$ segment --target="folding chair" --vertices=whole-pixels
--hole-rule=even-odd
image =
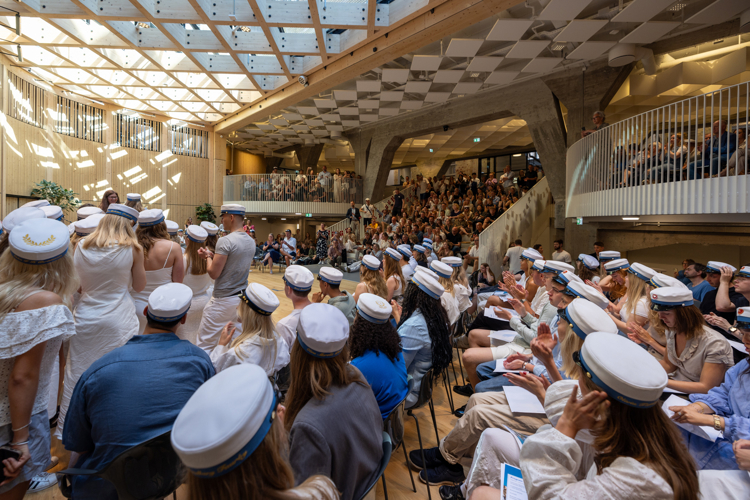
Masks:
[[[423,463],[427,469],[420,429],[417,417],[413,414],[413,410],[418,409],[428,403],[431,414],[436,435],[436,440],[439,446],[439,437],[434,409],[434,405],[432,400],[433,386],[433,370],[429,369],[425,374],[421,381],[418,399],[412,406],[406,409],[407,415],[411,416],[414,420],[417,428],[418,438]],[[424,473],[427,480],[428,499],[431,500],[430,486],[427,472]]]
[[[384,472],[389,462],[392,451],[392,445],[390,437],[387,432],[382,432],[383,440],[383,454],[376,476],[371,484],[360,498],[360,500],[364,500],[371,491],[376,486],[378,481],[382,478],[385,497],[386,500],[388,499]]]
[[[405,397],[389,414],[383,421],[383,430],[388,433],[391,438],[393,448],[393,452],[401,446],[402,448],[412,484],[413,489],[416,494],[416,489],[413,477],[413,473],[410,467],[408,467],[408,458],[403,440],[404,434],[404,415]],[[385,483],[385,475],[382,476]]]

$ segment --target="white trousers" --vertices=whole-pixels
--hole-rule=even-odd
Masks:
[[[502,464],[506,463],[516,467],[520,467],[520,449],[514,436],[505,430],[495,428],[483,431],[476,448],[470,470],[462,486],[462,492],[465,498],[469,498],[477,486],[486,485],[499,490],[501,486],[501,477],[499,472]]]
[[[241,326],[237,312],[237,307],[240,302],[239,296],[235,296],[220,298],[212,296],[204,308],[197,339],[196,345],[205,351],[209,356],[218,343],[221,335],[221,331],[228,321],[234,322],[237,327],[237,331],[241,331]]]

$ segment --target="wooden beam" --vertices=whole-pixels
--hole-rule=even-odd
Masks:
[[[370,37],[375,34],[375,23],[377,0],[368,0],[367,21],[367,36]]]
[[[317,4],[317,0],[308,0],[310,10],[310,14],[316,34],[317,44],[323,63],[327,62],[328,58],[327,51],[327,43],[326,34],[321,25],[320,16]]]

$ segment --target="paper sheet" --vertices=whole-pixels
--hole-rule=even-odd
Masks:
[[[663,392],[667,393],[671,393],[676,394],[685,395],[686,393],[672,389],[668,388],[665,388]]]
[[[498,331],[490,331],[489,338],[505,342],[512,342],[516,338],[517,334],[514,330],[502,330]]]
[[[494,370],[495,373],[519,373],[523,370],[509,370],[504,368],[504,363],[507,358],[504,358],[496,360],[496,366]]]
[[[674,423],[687,431],[707,440],[714,442],[723,435],[723,434],[712,427],[706,426],[698,426],[690,424],[676,422]],[[670,419],[674,413],[673,411],[669,410],[669,407],[682,406],[686,406],[691,403],[674,395],[672,395],[663,403],[662,408]]]
[[[729,344],[736,350],[737,350],[742,353],[746,353],[747,351],[743,343],[741,342],[728,340]]]
[[[484,317],[489,318],[496,319],[502,321],[508,321],[498,317],[495,313],[493,307],[488,307],[484,309]],[[513,309],[503,309],[506,311],[513,317],[519,317],[518,313]]]
[[[528,500],[528,496],[523,481],[521,470],[506,463],[501,465],[502,489],[501,495],[504,500]]]
[[[544,408],[538,398],[533,394],[522,387],[512,386],[507,386],[503,388],[510,408],[513,413],[520,413],[545,414]]]
[[[512,296],[507,292],[502,290],[494,291],[494,295],[498,297],[502,300],[506,301],[512,298]]]

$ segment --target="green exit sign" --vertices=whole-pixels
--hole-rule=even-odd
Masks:
[[[478,143],[480,142],[480,138],[477,137],[473,139],[473,142]]]
[[[578,217],[577,219],[576,217],[576,224],[579,225],[583,225],[583,219],[582,217]]]
[[[310,218],[312,217],[312,214],[310,213],[308,213],[304,215],[307,217]]]

